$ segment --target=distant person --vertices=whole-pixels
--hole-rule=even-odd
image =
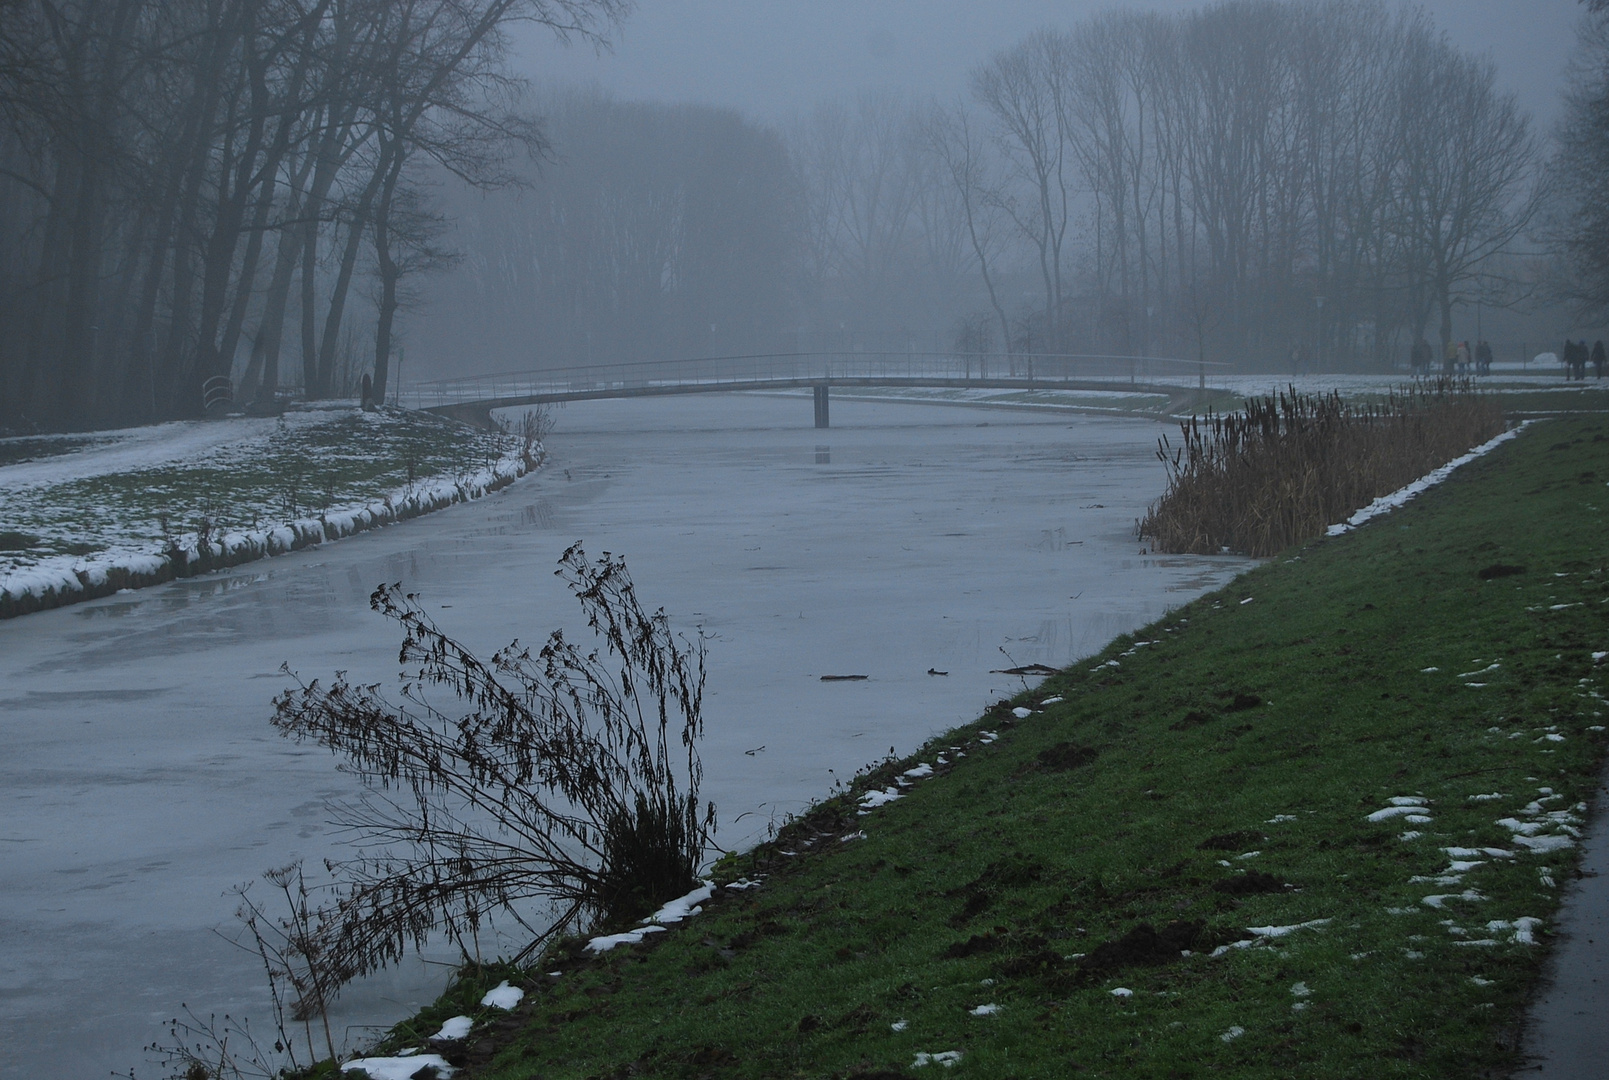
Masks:
[[[1595,379],[1604,379],[1606,363],[1609,363],[1609,355],[1606,355],[1604,343],[1601,339],[1594,343],[1591,354],[1591,358]]]
[[[1587,349],[1584,341],[1578,342],[1566,339],[1563,356],[1567,381],[1579,379],[1584,379],[1585,364],[1587,357]]]
[[[1460,341],[1456,347],[1456,367],[1457,373],[1462,375],[1468,373],[1470,362],[1470,351],[1467,341]]]
[[[1450,375],[1455,374],[1458,354],[1458,345],[1456,341],[1448,340],[1443,363],[1443,374]]]
[[[1492,349],[1488,342],[1482,340],[1477,344],[1475,353],[1477,374],[1484,375],[1490,374],[1493,357]]]

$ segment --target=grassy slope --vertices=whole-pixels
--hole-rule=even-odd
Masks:
[[[1012,703],[1066,698],[1019,722],[1003,709],[866,778],[885,787],[895,772],[958,745],[967,752],[892,804],[857,818],[852,797],[831,798],[771,845],[720,866],[720,875],[765,874],[761,889],[726,893],[690,924],[592,961],[573,944],[548,956],[524,1006],[468,1052],[474,1075],[488,1077],[905,1075],[918,1052],[963,1051],[960,1076],[1464,1077],[1507,1074],[1525,1001],[1545,952],[1486,922],[1552,915],[1575,852],[1486,859],[1456,884],[1409,883],[1447,868],[1446,846],[1516,848],[1498,824],[1550,786],[1563,796],[1545,809],[1567,809],[1590,796],[1605,744],[1602,693],[1609,664],[1594,665],[1590,651],[1608,648],[1609,423],[1600,417],[1543,423],[1404,509],[1354,534],[1291,552],[1152,626],[1111,648]],[[1141,923],[1161,930],[1179,919],[1170,948],[1098,962]],[[1244,927],[1330,920],[1327,924],[1211,959],[1212,946],[1248,937]],[[1432,799],[1431,824],[1364,821],[1390,795]],[[477,987],[464,985],[402,1030],[429,1032],[440,1019],[473,1005]],[[1246,867],[1295,887],[1262,894],[1219,891]],[[1422,897],[1467,889],[1486,898],[1430,908]],[[1525,573],[1483,581],[1476,572],[1497,562],[1525,566]],[[1460,946],[1444,919],[1472,939],[1501,938],[1499,945]],[[977,1018],[967,1011],[990,1002],[1000,1012]],[[1177,955],[1196,923],[1193,956]],[[1502,663],[1479,680],[1457,675]]]

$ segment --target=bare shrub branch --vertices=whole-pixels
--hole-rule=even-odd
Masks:
[[[482,660],[431,622],[413,595],[383,584],[371,595],[371,607],[403,627],[400,663],[408,667],[400,705],[387,700],[376,685],[357,686],[339,672],[328,688],[315,681],[278,696],[273,726],[291,739],[315,741],[342,756],[367,789],[362,800],[342,808],[341,824],[355,832],[361,855],[329,866],[341,883],[336,901],[317,912],[323,964],[343,982],[395,961],[439,930],[463,944],[495,912],[527,925],[521,912],[534,901],[546,902],[557,915],[549,935],[588,915],[604,922],[633,918],[692,888],[715,820],[713,804],[699,807],[705,646],[673,633],[663,610],[644,612],[622,559],[607,554],[593,562],[577,544],[564,553],[557,572],[578,599],[600,647],[584,650],[556,630],[536,653],[516,642]],[[454,706],[432,704],[431,691],[446,691]]]

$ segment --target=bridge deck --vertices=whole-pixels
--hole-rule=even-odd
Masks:
[[[1051,355],[807,354],[639,363],[502,374],[418,384],[402,395],[404,404],[487,425],[492,410],[558,402],[723,392],[842,387],[921,387],[934,388],[1127,392],[1163,395],[1169,400],[1165,411],[1177,412],[1198,398],[1208,365],[1161,358]],[[1197,374],[1195,388],[1178,376]],[[818,411],[818,425],[823,426],[824,411]]]

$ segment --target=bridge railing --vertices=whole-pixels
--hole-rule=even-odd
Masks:
[[[1199,363],[1169,358],[1064,354],[990,354],[858,352],[840,353],[764,354],[623,363],[499,373],[416,383],[400,390],[401,403],[413,408],[556,395],[706,386],[713,390],[738,385],[862,379],[930,379],[950,382],[1008,380],[1047,384],[1080,381],[1125,384],[1178,379],[1198,373]]]

